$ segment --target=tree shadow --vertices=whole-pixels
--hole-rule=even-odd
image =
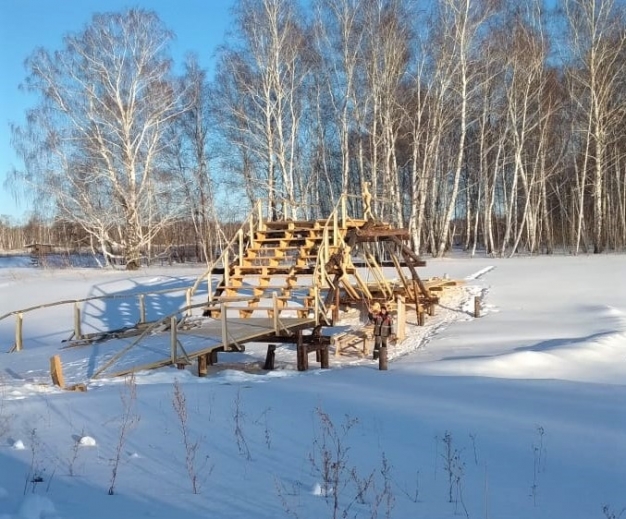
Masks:
[[[168,502],[161,501],[152,495],[141,498],[131,495],[122,488],[113,496],[107,495],[105,487],[99,488],[92,485],[83,477],[64,476],[52,471],[37,478],[30,477],[31,469],[28,464],[18,458],[0,452],[0,493],[0,515],[9,519],[34,516],[55,519],[67,517],[88,517],[92,519],[109,519],[113,517],[139,517],[147,515],[154,519],[169,519],[177,517],[184,517],[190,519],[202,519],[207,518],[208,506],[197,507],[197,511],[179,508]]]

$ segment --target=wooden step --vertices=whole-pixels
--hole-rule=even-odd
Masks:
[[[291,230],[298,229],[307,229],[316,228],[320,226],[320,220],[279,220],[275,221],[263,221],[263,227],[268,230],[280,230],[287,229]]]
[[[260,276],[283,275],[287,275],[292,274],[300,276],[301,275],[312,275],[315,270],[314,266],[282,265],[275,266],[263,265],[246,265],[242,266],[233,266],[233,276],[241,275],[250,276]]]
[[[301,247],[295,246],[282,246],[278,247],[256,247],[247,249],[245,258],[252,259],[269,258],[273,257],[280,258],[287,257],[290,255],[288,253],[292,253],[291,255],[295,255],[297,251],[301,250]]]

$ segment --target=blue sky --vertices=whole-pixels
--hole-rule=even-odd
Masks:
[[[230,10],[236,0],[136,0],[132,1],[112,0],[0,0],[0,68],[2,75],[0,82],[0,214],[21,218],[31,209],[23,204],[17,205],[3,185],[7,172],[13,167],[21,167],[21,163],[11,148],[9,122],[23,122],[26,109],[34,104],[34,99],[19,91],[19,85],[25,77],[24,61],[36,47],[42,47],[51,50],[61,47],[64,34],[79,32],[88,24],[94,12],[121,11],[130,7],[139,7],[154,10],[170,30],[174,31],[176,38],[171,47],[174,60],[180,64],[185,54],[191,51],[198,54],[201,65],[210,70],[214,64],[214,52],[223,41],[231,23]]]

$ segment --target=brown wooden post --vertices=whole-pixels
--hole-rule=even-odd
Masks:
[[[140,323],[145,323],[146,321],[145,295],[140,293],[139,298],[139,313]]]
[[[211,351],[207,356],[207,363],[210,367],[218,363],[218,351],[216,350],[211,350]]]
[[[272,304],[273,312],[272,310],[273,327],[274,333],[278,336],[280,332],[279,323],[280,325],[279,318],[278,293],[275,290],[272,294]]]
[[[82,339],[81,324],[81,314],[80,310],[79,305],[78,303],[74,303],[74,337],[78,340]]]
[[[332,322],[333,326],[337,325],[337,324],[339,320],[339,311],[340,293],[339,286],[338,283],[335,287],[334,292],[334,303],[332,313]]]
[[[378,355],[379,365],[379,370],[387,370],[388,368],[388,358],[387,351],[388,347],[382,346],[379,351],[379,357]]]
[[[15,342],[15,351],[21,351],[23,348],[23,314],[19,312],[16,316]]]
[[[220,303],[220,307],[221,329],[222,341],[223,346],[225,351],[229,351],[228,337],[227,316],[227,308],[225,303]]]
[[[189,317],[193,316],[192,315],[191,302],[192,297],[191,288],[188,288],[186,292],[186,303],[187,307],[186,314]]]
[[[402,295],[398,295],[397,300],[396,325],[396,336],[398,341],[402,341],[406,336],[406,309],[404,297]]]
[[[318,350],[320,353],[320,365],[322,369],[327,369],[330,367],[329,364],[329,345],[327,344],[322,344],[324,345],[320,345],[320,349]]]
[[[200,355],[197,357],[198,367],[198,376],[201,377],[206,377],[208,373],[207,362],[207,355]]]
[[[425,324],[425,313],[421,308],[419,312],[418,310],[418,325],[420,326],[424,326]]]
[[[62,367],[59,355],[55,355],[50,358],[50,371],[53,384],[61,388],[65,388],[64,378],[62,370]]]
[[[481,307],[481,299],[479,296],[475,296],[474,301],[474,315],[475,319],[480,317]]]
[[[171,345],[170,343],[171,353],[171,362],[176,364],[177,356],[177,320],[175,316],[172,316],[170,320],[170,330],[171,334],[170,339]]]
[[[302,331],[300,330],[296,331],[297,344],[297,371],[308,371],[308,356],[307,345],[303,341]]]
[[[428,306],[428,312],[430,316],[435,316],[436,312],[436,305],[434,302],[430,302]]]
[[[268,344],[267,352],[265,362],[263,369],[268,370],[274,370],[275,368],[275,351],[277,346],[274,344]]]

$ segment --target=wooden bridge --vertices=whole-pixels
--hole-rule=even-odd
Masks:
[[[413,307],[422,325],[426,314],[433,314],[438,298],[435,292],[440,285],[425,284],[416,269],[426,264],[410,249],[408,231],[377,220],[352,217],[348,214],[348,196],[343,196],[328,218],[320,220],[292,220],[272,221],[265,218],[263,205],[259,202],[216,259],[187,291],[187,306],[153,323],[145,323],[114,337],[133,337],[132,343],[123,347],[93,373],[93,377],[122,375],[136,371],[174,365],[182,367],[197,359],[199,372],[216,357],[216,352],[243,351],[246,342],[295,342],[307,352],[316,351],[326,355],[331,339],[321,332],[323,327],[337,321],[341,307],[355,306],[365,309],[375,302],[386,305],[393,311],[400,300],[404,309]],[[139,348],[158,333],[170,335],[169,348],[152,348],[153,357],[148,361],[123,366],[121,361],[131,350]],[[190,304],[193,295],[203,283],[207,283],[208,301],[201,304],[204,319],[189,326],[192,310],[201,306]],[[75,334],[74,340],[81,344],[89,343],[92,338]],[[114,331],[94,335],[93,340],[103,340]],[[395,268],[394,276],[386,275],[382,267]],[[213,285],[214,276],[219,276],[217,286]],[[343,343],[335,340],[341,350]]]

